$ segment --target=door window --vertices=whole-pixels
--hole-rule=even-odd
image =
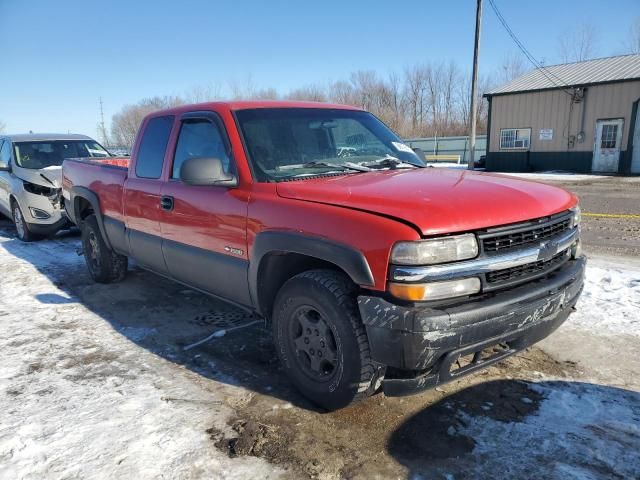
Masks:
[[[149,178],[156,179],[161,177],[165,153],[174,119],[173,115],[153,118],[147,122],[138,152],[136,163],[136,176],[140,178]]]
[[[206,157],[219,159],[222,163],[225,171],[229,173],[230,165],[230,158],[223,140],[222,133],[216,124],[206,119],[190,119],[184,121],[182,124],[175,152],[171,179],[180,179],[180,169],[184,161],[190,158]]]
[[[605,149],[611,149],[616,148],[617,137],[618,133],[618,124],[605,124],[602,126],[601,143],[600,148]]]

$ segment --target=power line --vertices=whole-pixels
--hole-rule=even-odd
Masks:
[[[514,42],[522,52],[529,62],[545,76],[553,85],[562,89],[568,94],[573,96],[573,92],[566,89],[571,86],[568,84],[558,76],[546,68],[539,62],[535,58],[528,50],[512,30],[498,9],[493,0],[489,0],[490,5],[499,21],[505,29]]]

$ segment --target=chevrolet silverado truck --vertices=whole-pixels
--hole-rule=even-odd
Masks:
[[[306,102],[236,102],[184,106],[151,114],[143,120],[130,158],[66,160],[63,166],[63,193],[69,218],[81,228],[83,249],[90,274],[97,283],[124,280],[129,257],[146,269],[232,303],[263,318],[271,326],[277,354],[286,373],[304,396],[327,409],[338,409],[381,390],[388,396],[408,395],[485,368],[541,340],[562,324],[573,310],[583,287],[585,261],[580,248],[580,213],[576,197],[563,189],[513,178],[463,170],[427,168],[417,155],[374,115],[354,107]]]

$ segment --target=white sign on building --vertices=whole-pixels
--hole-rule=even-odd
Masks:
[[[540,129],[539,134],[539,139],[544,141],[548,141],[553,140],[553,129]]]

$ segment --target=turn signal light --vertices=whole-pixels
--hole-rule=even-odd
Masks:
[[[400,299],[410,301],[429,301],[470,295],[480,292],[481,286],[480,280],[476,277],[447,281],[414,284],[400,283],[389,283],[389,292],[394,296]]]

